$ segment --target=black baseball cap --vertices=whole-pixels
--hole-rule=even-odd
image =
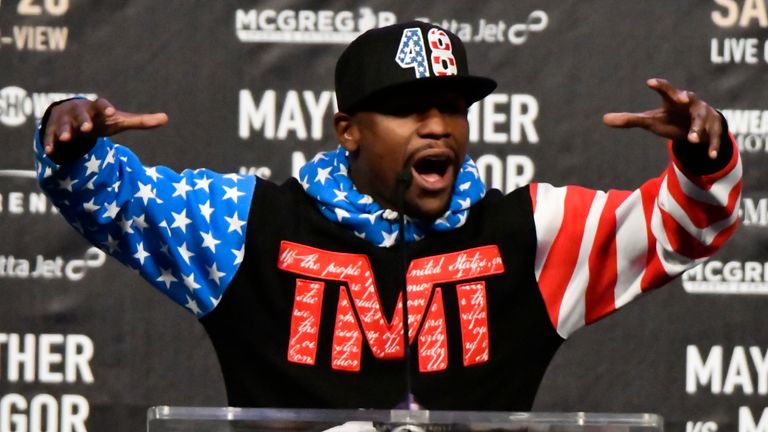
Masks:
[[[490,94],[496,87],[496,82],[489,78],[469,75],[466,53],[462,41],[454,34],[436,25],[419,21],[412,21],[368,30],[350,43],[337,61],[335,73],[335,88],[339,111],[350,114],[365,109],[368,104],[382,97],[394,97],[427,88],[457,92],[465,98],[468,106]]]

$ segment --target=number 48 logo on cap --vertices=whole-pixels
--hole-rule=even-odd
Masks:
[[[404,29],[395,59],[402,68],[413,68],[417,79],[430,76],[429,66],[431,63],[432,74],[438,76],[457,75],[457,68],[455,59],[452,52],[452,46],[448,35],[443,31],[437,28],[430,29],[427,36],[431,52],[428,61],[421,29],[417,28]]]

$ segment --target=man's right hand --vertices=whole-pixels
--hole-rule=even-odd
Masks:
[[[83,99],[72,99],[59,104],[52,108],[46,123],[42,143],[46,155],[56,160],[56,155],[69,153],[66,148],[60,148],[68,143],[80,141],[95,141],[97,137],[110,136],[129,129],[148,129],[162,126],[168,122],[168,116],[164,113],[140,114],[117,111],[110,102],[102,97],[94,101]]]

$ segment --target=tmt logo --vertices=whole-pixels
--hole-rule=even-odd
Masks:
[[[489,360],[489,345],[485,283],[480,278],[504,272],[504,267],[497,246],[485,246],[458,252],[417,259],[411,262],[406,276],[409,344],[418,339],[419,370],[423,372],[439,371],[448,368],[447,330],[440,284],[470,280],[474,281],[456,285],[456,290],[460,319],[464,367],[485,362]],[[284,241],[281,245],[277,268],[293,273],[320,279],[332,280],[346,283],[348,289],[340,288],[334,329],[331,365],[333,369],[359,372],[364,334],[374,356],[379,359],[399,359],[405,356],[402,292],[399,297],[391,321],[384,316],[370,263],[365,255],[351,254],[327,251],[295,243]],[[322,299],[325,283],[320,281],[297,279],[288,350],[288,361],[314,365],[322,311]]]

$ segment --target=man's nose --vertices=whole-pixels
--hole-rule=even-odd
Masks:
[[[417,129],[417,133],[420,137],[425,138],[439,139],[447,137],[451,135],[450,126],[445,113],[441,112],[438,108],[433,107],[419,115],[420,122]]]

